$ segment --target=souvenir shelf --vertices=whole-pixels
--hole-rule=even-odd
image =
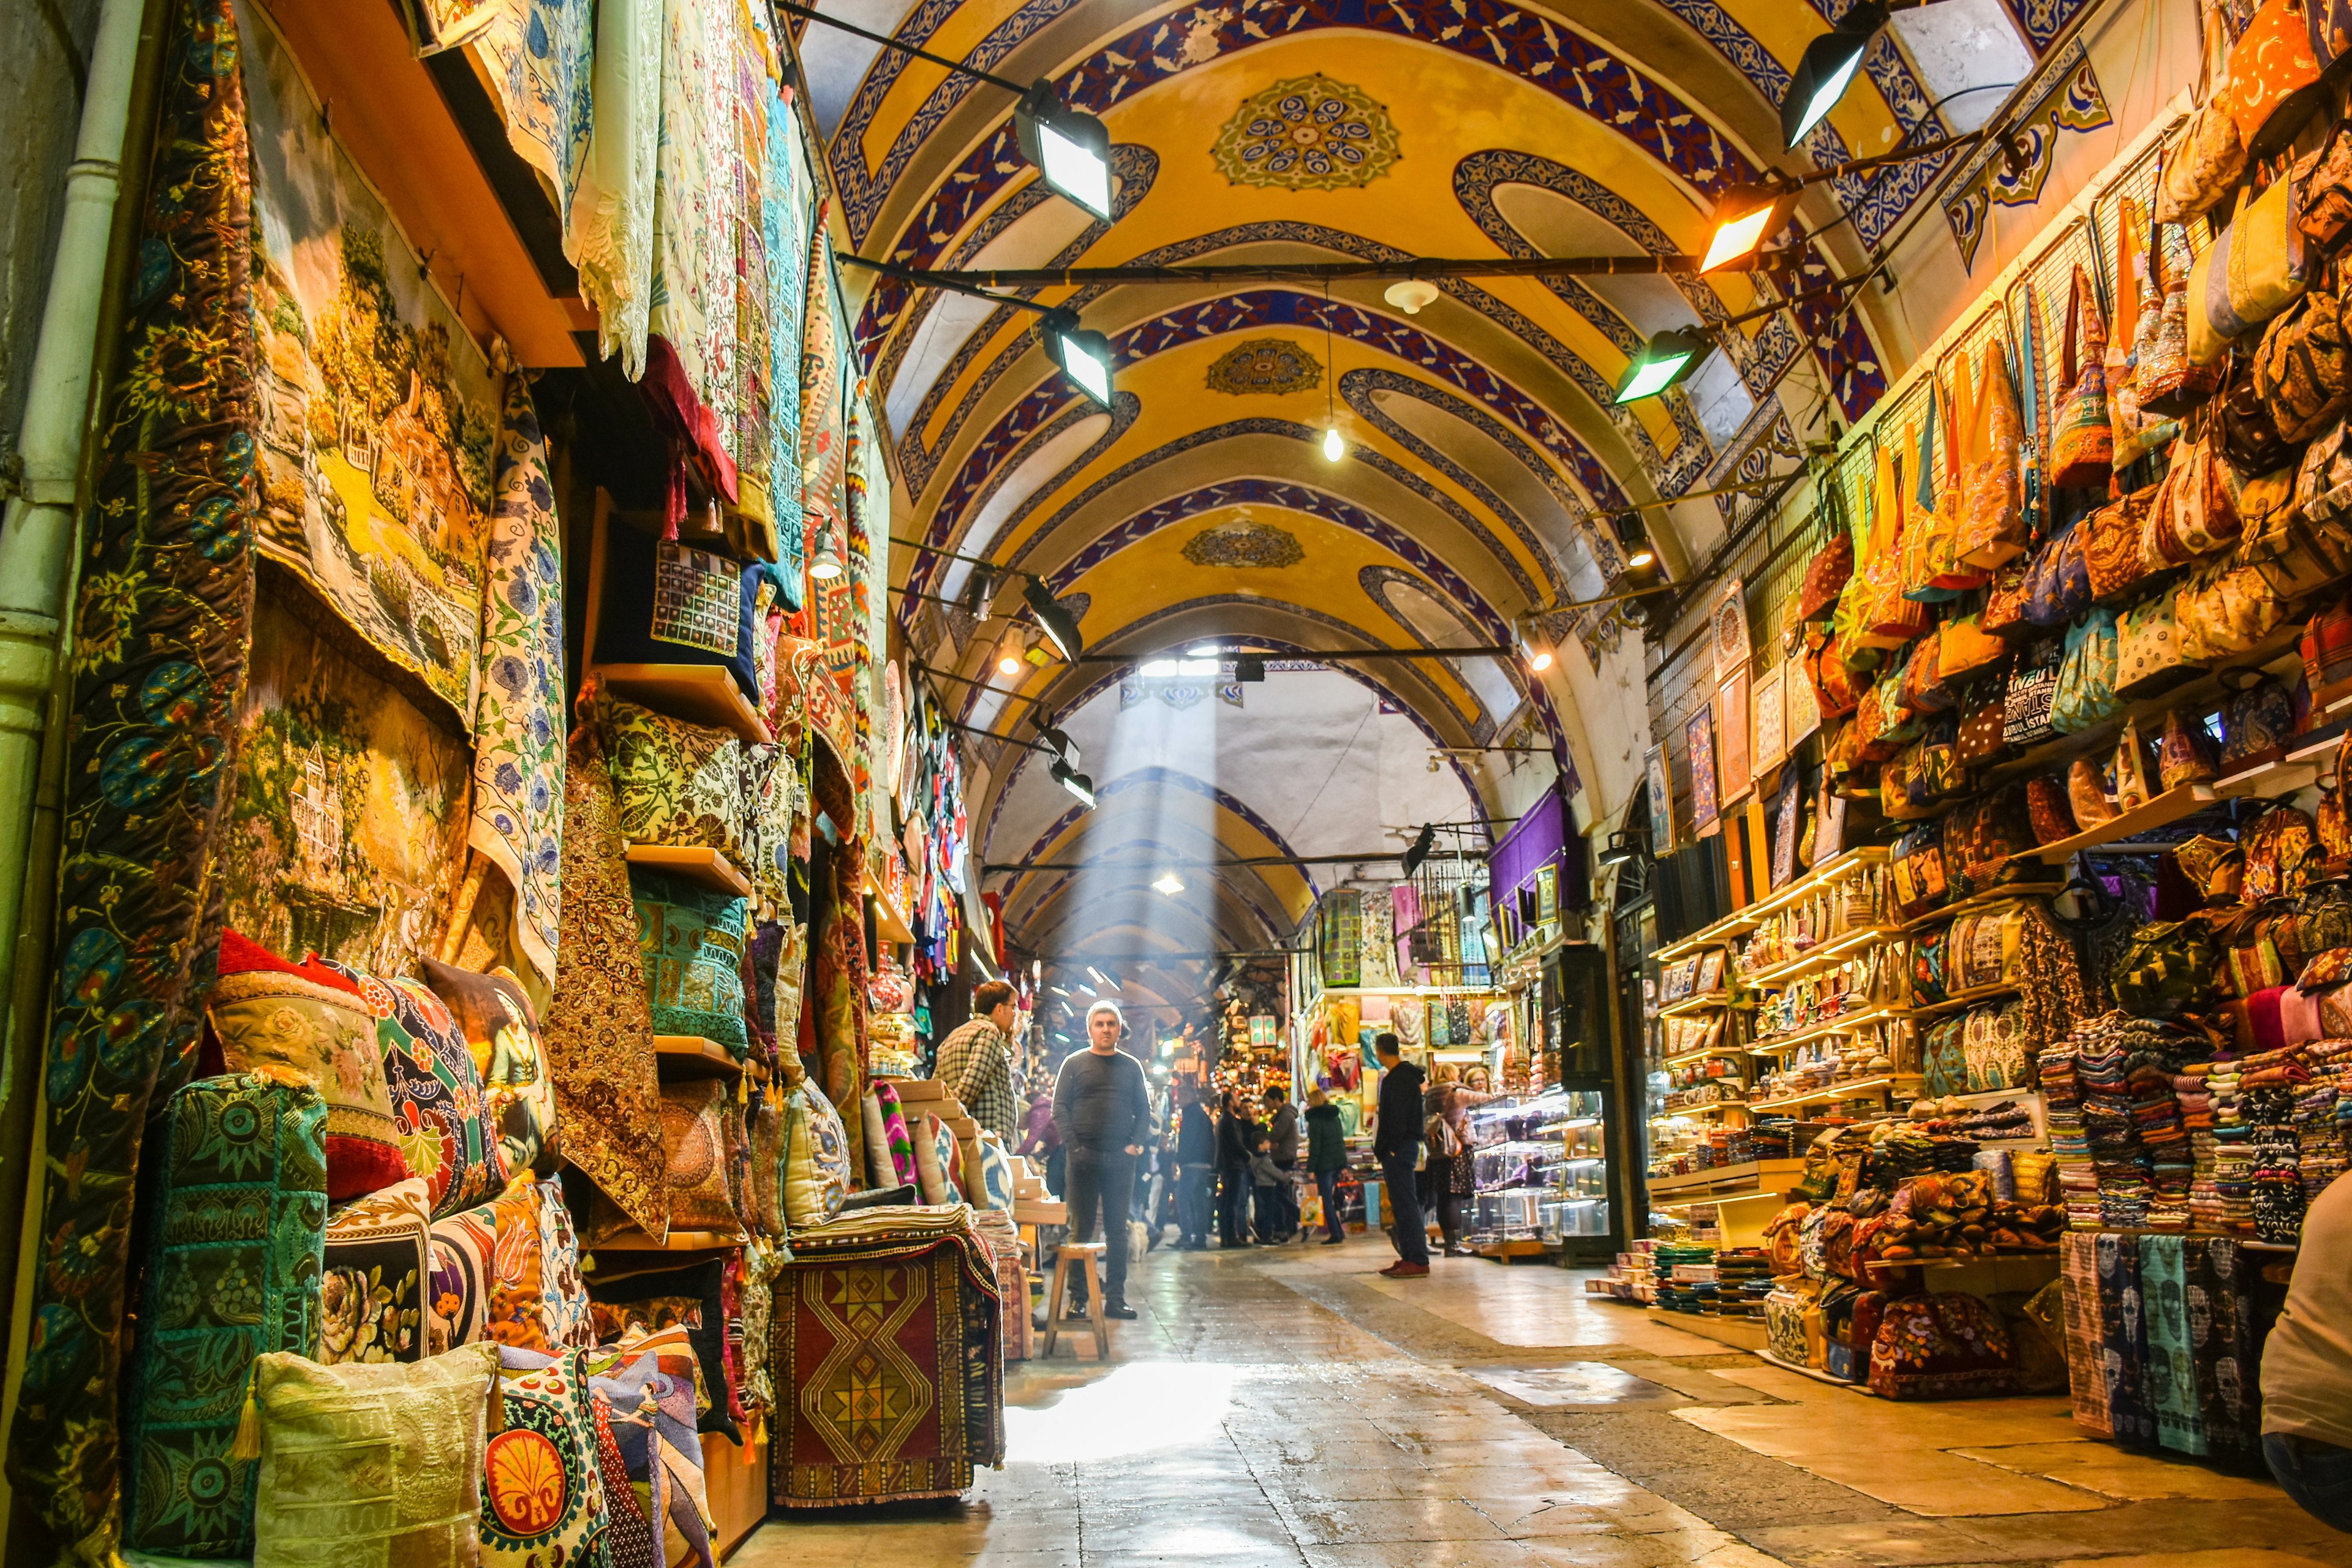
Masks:
[[[1918,1016],[1916,1011],[1907,1007],[1889,1005],[1832,1018],[1793,1034],[1755,1041],[1748,1047],[1749,1054],[1761,1057],[1775,1057],[1815,1040],[1855,1034],[1878,1025],[1906,1020]]]
[[[1733,1110],[1744,1112],[1749,1109],[1748,1100],[1736,1099],[1697,1102],[1665,1110],[1648,1119],[1654,1123],[1686,1118],[1701,1117]]]
[[[657,1068],[666,1078],[740,1077],[745,1068],[719,1043],[698,1037],[655,1036],[654,1042]]]
[[[2071,837],[2011,857],[2012,863],[2037,859],[2046,865],[2060,865],[2074,853],[2134,837],[2170,824],[2214,804],[2217,797],[2212,785],[2188,783],[2157,795],[2144,805]]]
[[[1733,1003],[1729,993],[1718,991],[1707,994],[1689,997],[1661,1006],[1657,1013],[1660,1017],[1676,1017],[1726,1006]]]
[[[768,744],[773,736],[726,668],[714,665],[663,664],[606,664],[595,668],[606,689],[617,697],[677,719],[730,731],[743,741]]]
[[[2062,880],[2003,884],[1928,911],[1904,924],[1899,931],[1907,935],[1923,931],[1961,915],[1998,905],[2029,899],[2055,897],[2063,891],[2066,884]]]
[[[1915,1089],[1921,1080],[1918,1075],[1877,1075],[1871,1078],[1833,1082],[1822,1088],[1798,1094],[1757,1100],[1751,1102],[1751,1109],[1759,1112],[1784,1108],[1838,1101],[1859,1097],[1867,1092],[1887,1097],[1900,1086]]]
[[[1832,966],[1902,933],[1900,928],[1872,926],[1847,931],[1790,960],[1744,976],[1746,983],[1759,989],[1774,988]]]
[[[734,897],[749,897],[751,891],[751,882],[722,852],[707,847],[646,845],[630,845],[625,851],[626,863],[690,880]]]
[[[1948,994],[1943,1001],[1914,1008],[1911,1015],[1915,1018],[1930,1018],[1965,1010],[1980,1003],[2000,999],[2017,994],[2020,989],[2013,984],[1999,984],[1975,987]]]

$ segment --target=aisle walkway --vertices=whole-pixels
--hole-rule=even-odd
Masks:
[[[853,1510],[772,1521],[734,1559],[743,1568],[1115,1568],[1161,1562],[1342,1568],[1774,1568],[1986,1564],[2129,1568],[2352,1568],[2352,1540],[2315,1525],[2269,1486],[2080,1439],[2061,1396],[1901,1406],[1822,1385],[1582,1292],[1579,1276],[1554,1268],[1443,1259],[1429,1281],[1384,1281],[1385,1244],[1358,1240],[1348,1246],[1151,1257],[1134,1280],[1139,1321],[1125,1325],[1108,1369],[1066,1345],[1052,1363],[1019,1363],[1008,1382],[1011,1459],[961,1503]]]

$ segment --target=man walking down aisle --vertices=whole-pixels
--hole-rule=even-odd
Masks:
[[[1018,1108],[1013,1087],[1013,1033],[1016,1017],[1014,987],[1001,980],[984,982],[972,990],[972,1017],[947,1036],[937,1050],[935,1077],[957,1099],[981,1128],[996,1132],[1006,1152],[1019,1147]]]
[[[1181,1250],[1205,1250],[1208,1246],[1208,1228],[1216,1205],[1217,1130],[1212,1107],[1203,1089],[1188,1082],[1180,1090],[1180,1110],[1174,1152],[1178,1175],[1177,1200]]]
[[[1308,1106],[1304,1117],[1308,1135],[1308,1171],[1317,1184],[1322,1204],[1326,1231],[1324,1245],[1341,1245],[1346,1240],[1339,1194],[1339,1178],[1346,1164],[1345,1135],[1339,1106],[1329,1101],[1323,1089],[1318,1086],[1309,1090]]]
[[[1375,1037],[1375,1054],[1382,1069],[1373,1152],[1381,1164],[1393,1223],[1391,1238],[1400,1255],[1399,1261],[1381,1272],[1391,1279],[1425,1278],[1430,1272],[1425,1226],[1416,1190],[1416,1165],[1423,1128],[1422,1098],[1425,1076],[1419,1067],[1402,1060],[1398,1037],[1385,1031]]]
[[[1276,1226],[1272,1240],[1286,1241],[1297,1233],[1299,1214],[1295,1175],[1299,1144],[1299,1119],[1297,1108],[1289,1102],[1281,1089],[1269,1087],[1262,1096],[1267,1110],[1267,1152],[1280,1178],[1276,1189]]]
[[[1067,1222],[1072,1241],[1093,1241],[1099,1231],[1107,1246],[1104,1307],[1108,1317],[1130,1320],[1138,1315],[1124,1300],[1129,1257],[1129,1215],[1137,1167],[1150,1124],[1149,1092],[1141,1063],[1117,1047],[1124,1033],[1123,1012],[1114,1000],[1095,1001],[1087,1014],[1088,1047],[1063,1062],[1057,1079],[1053,1110],[1054,1121],[1067,1152]],[[1080,1278],[1067,1297],[1069,1316],[1086,1315],[1085,1287]]]

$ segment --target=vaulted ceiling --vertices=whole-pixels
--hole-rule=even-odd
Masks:
[[[1746,276],[1454,279],[1417,315],[1387,301],[1384,283],[1144,283],[1026,290],[1110,336],[1119,360],[1115,406],[1098,410],[1046,360],[1028,311],[845,269],[859,346],[894,447],[896,535],[1039,574],[1082,613],[1088,653],[1141,659],[1214,639],[1310,653],[1508,644],[1515,618],[1608,593],[1622,566],[1609,513],[1789,464],[1808,428],[1865,412],[1896,372],[1869,307],[1805,299],[1729,329],[1730,349],[1683,388],[1626,412],[1609,395],[1648,333],[1742,314],[1862,268],[1940,169],[1933,159],[1819,187],[1799,215],[1818,234],[1804,279],[1776,292]],[[2017,79],[2058,0],[1966,0],[1899,16],[1871,48],[1861,81],[1799,154],[1780,152],[1777,107],[1793,63],[1846,0],[1630,0],[1549,10],[1495,0],[1248,0],[1154,7],[1130,0],[824,0],[824,12],[1021,81],[1041,78],[1106,121],[1116,151],[1117,220],[1104,225],[1045,190],[1017,149],[1009,93],[820,25],[797,36],[809,104],[828,141],[836,229],[860,255],[923,268],[1684,253],[1704,249],[1715,194],[1770,166],[1797,171],[1968,128],[2000,102],[1996,92],[1933,102],[1968,85]],[[1276,663],[1264,684],[1140,682],[1123,663],[1048,661],[999,676],[1012,622],[982,624],[919,595],[961,596],[969,563],[896,548],[893,605],[921,660],[974,683],[940,687],[982,739],[974,848],[987,863],[1099,864],[1088,872],[994,873],[1016,940],[1034,952],[1110,955],[1271,947],[1349,868],[1228,867],[1171,895],[1149,890],[1168,860],[1390,850],[1418,822],[1508,816],[1558,767],[1604,816],[1632,793],[1647,738],[1638,637],[1615,606],[1553,614],[1562,654],[1544,676],[1489,657],[1366,660],[1341,670]],[[1078,741],[1103,802],[1078,815],[1031,751],[1030,705],[1045,703]],[[1686,571],[1723,528],[1719,502],[1648,514],[1669,573]],[[1558,761],[1472,749],[1504,744],[1549,747]],[[1348,449],[1332,463],[1318,444],[1335,423]]]

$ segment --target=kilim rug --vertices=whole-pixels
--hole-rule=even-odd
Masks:
[[[793,1258],[774,1278],[771,1331],[772,1363],[779,1398],[771,1420],[771,1490],[777,1505],[802,1508],[954,1496],[970,1487],[975,1466],[1001,1464],[1003,1446],[1001,1303],[994,1262],[963,1205],[868,1209],[793,1232]]]

